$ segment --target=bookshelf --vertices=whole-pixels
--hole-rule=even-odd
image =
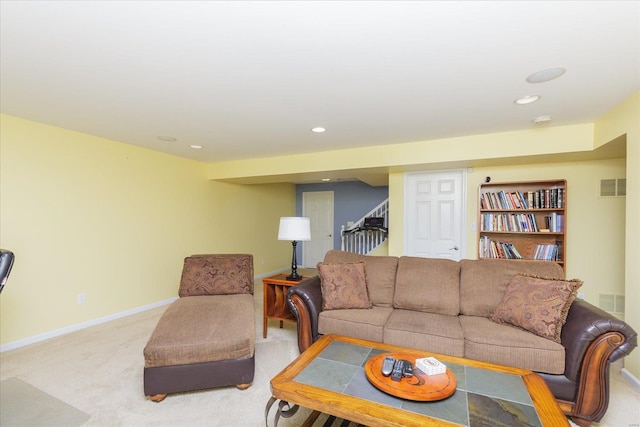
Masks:
[[[556,262],[566,270],[566,221],[567,189],[566,180],[546,180],[540,181],[505,182],[501,183],[484,183],[479,185],[478,204],[478,258],[496,258],[517,260],[522,259],[535,259]]]

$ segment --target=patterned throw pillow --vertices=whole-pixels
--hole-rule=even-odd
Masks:
[[[253,294],[253,256],[248,254],[223,254],[219,255],[196,255],[185,258],[179,290],[179,297],[192,296],[236,294]]]
[[[496,323],[509,324],[531,332],[537,335],[560,343],[561,326],[566,322],[566,318],[570,307],[576,297],[577,290],[584,283],[579,280],[571,280],[547,279],[520,275],[516,275],[511,280],[502,299],[490,319]]]
[[[368,294],[366,273],[364,261],[354,263],[332,264],[318,263],[317,267],[321,281],[321,287],[323,302],[323,310],[344,309],[368,309],[372,307]]]

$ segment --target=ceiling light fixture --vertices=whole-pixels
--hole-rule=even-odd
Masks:
[[[530,83],[541,83],[549,81],[557,78],[561,76],[566,72],[566,68],[560,67],[552,67],[550,68],[544,69],[534,73],[527,77],[526,81]]]
[[[169,136],[158,136],[157,139],[162,141],[171,142],[176,142],[177,140],[177,138]]]
[[[542,97],[538,95],[527,95],[522,97],[515,100],[513,102],[519,105],[524,105],[532,103],[537,101]]]
[[[311,129],[312,132],[317,133],[322,133],[326,131],[326,129],[322,127],[315,127]]]
[[[204,148],[200,145],[190,145],[190,148],[195,149],[201,149]]]
[[[539,116],[533,120],[533,123],[537,125],[545,124],[551,121],[551,116]]]
[[[328,182],[332,180],[329,178],[322,178],[321,181],[324,182]]]

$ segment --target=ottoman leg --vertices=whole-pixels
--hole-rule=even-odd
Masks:
[[[244,390],[248,388],[253,384],[251,383],[246,383],[244,384],[240,384],[236,385],[237,389],[242,390]]]
[[[150,400],[154,401],[154,402],[158,403],[164,400],[167,396],[167,394],[156,394],[151,396],[150,395]]]

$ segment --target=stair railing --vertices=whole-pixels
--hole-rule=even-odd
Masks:
[[[357,230],[364,226],[365,219],[371,217],[384,218],[384,224],[388,227],[388,217],[389,199],[386,199],[350,226],[346,227],[342,224],[341,231],[341,250],[351,252],[362,254],[366,255],[382,244],[387,240],[387,232],[382,230]]]

